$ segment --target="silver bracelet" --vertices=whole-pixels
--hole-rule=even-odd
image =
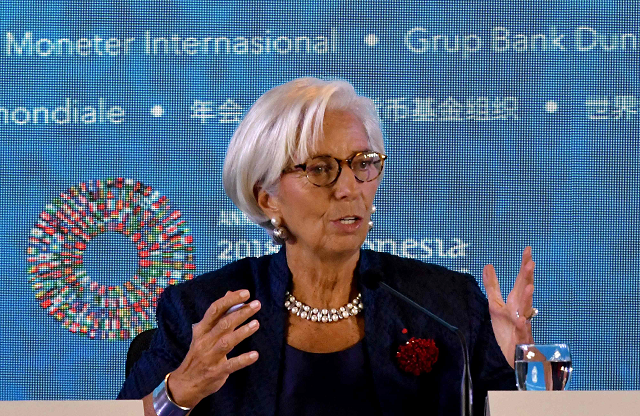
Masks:
[[[174,402],[167,388],[167,382],[171,373],[168,373],[160,384],[153,390],[153,406],[155,411],[158,416],[184,416],[192,409],[187,407],[182,407]]]

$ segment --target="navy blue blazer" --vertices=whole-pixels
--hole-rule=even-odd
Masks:
[[[364,306],[366,352],[372,370],[377,400],[383,415],[397,415],[424,408],[424,414],[451,415],[460,413],[460,383],[462,372],[462,356],[456,335],[381,288],[372,289],[362,284],[359,278],[371,269],[380,270],[388,284],[411,297],[428,309],[463,331],[469,347],[474,388],[474,409],[476,415],[482,415],[487,390],[515,389],[515,376],[497,344],[491,325],[487,300],[473,277],[432,264],[363,249],[355,272]],[[201,275],[190,281],[166,288],[158,303],[157,312],[158,329],[149,348],[134,366],[119,395],[118,399],[139,399],[149,394],[163,379],[165,375],[179,366],[188,351],[191,340],[191,324],[199,322],[210,304],[230,290],[249,289],[253,298],[261,300],[262,308],[254,317],[262,324],[257,332],[233,349],[232,356],[256,349],[261,355],[256,363],[231,375],[221,389],[198,404],[190,415],[276,415],[277,399],[282,370],[281,361],[285,344],[285,328],[288,313],[283,305],[291,277],[284,248],[279,253],[258,258],[247,258],[230,264],[218,270]],[[417,376],[399,369],[395,356],[398,347],[411,337],[432,338],[439,349],[439,357],[431,372]]]

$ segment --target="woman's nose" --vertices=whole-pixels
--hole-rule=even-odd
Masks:
[[[337,180],[333,186],[335,196],[340,199],[343,198],[348,198],[356,194],[359,182],[356,178],[354,173],[350,167],[346,164],[342,167],[342,171]]]

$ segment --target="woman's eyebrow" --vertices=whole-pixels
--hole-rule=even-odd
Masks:
[[[367,149],[363,150],[359,150],[355,151],[348,156],[351,157],[359,153],[365,153],[374,151],[370,149]],[[311,159],[319,157],[327,157],[336,158],[332,155],[328,154],[319,154],[317,155],[309,156],[309,159]]]

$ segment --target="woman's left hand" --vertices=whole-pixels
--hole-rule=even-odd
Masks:
[[[509,294],[505,303],[502,296],[498,280],[493,265],[486,265],[483,270],[483,282],[486,290],[493,329],[497,341],[508,363],[514,368],[515,345],[520,344],[528,344],[533,343],[533,339],[530,318],[533,312],[532,303],[534,288],[534,272],[535,264],[532,259],[531,247],[527,246],[524,250],[520,269],[513,288]]]

